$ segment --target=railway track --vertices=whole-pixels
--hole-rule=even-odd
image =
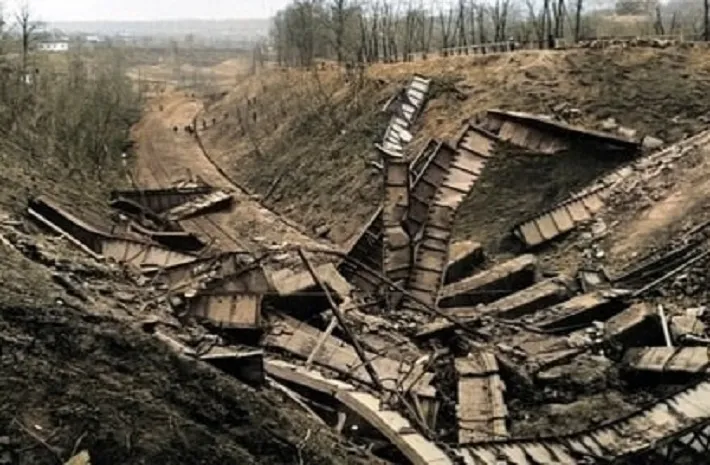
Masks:
[[[376,270],[386,269],[390,271],[395,280],[401,280],[410,267],[411,255],[408,234],[401,226],[401,217],[407,209],[402,207],[408,200],[409,189],[414,187],[412,179],[416,179],[416,171],[424,169],[421,159],[427,159],[436,147],[436,142],[429,141],[424,150],[415,156],[411,163],[405,181],[403,171],[405,145],[412,139],[410,129],[423,110],[431,81],[419,75],[415,75],[404,90],[393,97],[387,104],[384,110],[393,112],[392,117],[383,137],[383,141],[377,147],[381,153],[385,170],[384,199],[383,205],[375,211],[356,238],[347,248],[349,257]],[[344,276],[357,284],[360,288],[370,291],[376,290],[380,283],[361,273],[346,260],[339,265],[339,270]]]
[[[583,463],[628,463],[641,464],[662,463],[666,464],[681,463],[705,463],[710,453],[707,440],[710,421],[710,381],[705,380],[632,414],[606,423],[598,427],[564,436],[536,439],[519,439],[503,441],[492,441],[463,448],[461,452],[467,465],[496,465],[500,463],[513,463],[517,465],[547,465],[551,464],[572,465]],[[655,456],[667,455],[676,443],[690,447],[698,462],[679,462],[659,460]],[[703,445],[693,444],[699,434],[706,439]]]
[[[280,381],[290,383],[313,390],[321,394],[325,394],[339,402],[340,405],[353,412],[388,439],[404,456],[412,465],[454,465],[454,461],[444,450],[421,434],[417,432],[413,425],[405,417],[383,405],[379,399],[365,391],[359,390],[350,384],[325,378],[320,373],[280,361],[266,361],[265,368],[267,373]]]
[[[481,174],[488,160],[493,154],[494,140],[486,133],[467,123],[458,138],[451,162],[440,184],[433,195],[421,233],[421,237],[417,239],[414,250],[414,259],[408,287],[415,296],[430,305],[436,305],[438,293],[443,283],[445,270],[448,263],[449,249],[455,214],[457,210]],[[419,306],[410,299],[405,299],[405,306],[412,308]],[[444,174],[430,169],[430,176]],[[421,177],[427,184],[427,174]]]
[[[590,186],[572,195],[566,200],[530,218],[524,220],[513,226],[512,232],[526,246],[531,248],[541,245],[575,229],[582,223],[590,220],[608,204],[619,187],[626,184],[636,171],[650,173],[651,177],[658,174],[662,166],[684,156],[700,145],[710,141],[710,131],[705,131],[669,147],[640,158],[602,177]]]

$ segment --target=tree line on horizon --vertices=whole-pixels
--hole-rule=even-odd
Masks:
[[[317,59],[334,60],[340,63],[362,63],[404,61],[413,53],[430,54],[453,48],[508,41],[535,45],[540,48],[552,48],[559,39],[573,42],[605,35],[625,36],[683,34],[693,39],[710,40],[710,28],[708,24],[709,0],[704,0],[692,11],[679,0],[663,6],[658,0],[619,0],[609,6],[590,0],[295,0],[276,14],[270,34],[270,43],[278,63],[287,66],[312,66]]]

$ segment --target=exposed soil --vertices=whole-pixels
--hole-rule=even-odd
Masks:
[[[67,459],[78,449],[89,449],[93,464],[140,464],[156,462],[175,464],[222,464],[226,463],[273,464],[342,464],[359,462],[349,459],[333,437],[319,425],[291,409],[282,397],[269,392],[257,392],[203,365],[179,359],[150,337],[115,321],[68,308],[4,307],[0,309],[0,363],[3,375],[0,379],[0,435],[8,435],[18,447],[19,465],[55,464]],[[45,447],[23,429],[47,442]],[[309,429],[312,433],[308,441],[301,443]]]
[[[307,236],[295,222],[285,219],[263,207],[246,192],[226,178],[217,166],[206,157],[195,137],[184,130],[185,126],[192,124],[193,118],[202,110],[202,103],[179,92],[168,92],[153,103],[133,132],[136,154],[135,180],[138,185],[148,188],[168,187],[182,181],[192,180],[206,183],[217,188],[231,192],[235,198],[234,208],[227,212],[213,215],[209,221],[187,221],[183,225],[187,230],[205,238],[207,242],[217,237],[214,247],[224,250],[246,251],[258,256],[270,247],[294,244],[315,246],[319,243]]]
[[[587,185],[597,177],[615,168],[627,160],[609,153],[593,151],[572,151],[553,155],[529,154],[511,150],[499,152],[489,163],[462,206],[458,215],[454,232],[456,237],[469,239],[482,243],[489,253],[497,253],[510,248],[510,243],[506,241],[514,225],[525,219],[533,212],[538,212],[551,207]]]
[[[387,117],[378,113],[381,103],[416,72],[434,78],[430,102],[414,132],[413,154],[431,137],[448,138],[457,132],[461,121],[477,112],[496,107],[550,114],[555,106],[563,103],[580,111],[574,123],[598,129],[603,120],[612,116],[620,124],[671,142],[705,127],[710,106],[704,97],[710,89],[710,66],[705,49],[620,49],[525,52],[513,54],[437,59],[421,62],[371,67],[361,88],[352,80],[348,88],[334,71],[322,71],[317,79],[310,73],[264,73],[244,82],[207,113],[220,119],[226,113],[233,115],[206,132],[205,143],[208,151],[235,177],[257,193],[268,194],[267,201],[308,226],[330,225],[332,240],[344,244],[378,204],[379,176],[367,163],[373,142],[380,139]],[[551,160],[529,201],[511,191],[519,203],[514,214],[526,217],[609,166],[589,162],[604,154],[582,153],[576,158],[559,157],[559,167]],[[489,192],[496,186],[506,189],[517,174],[527,174],[523,165],[514,164],[509,173],[504,165],[490,168],[483,186],[477,187],[459,217],[458,237],[493,236],[508,223],[502,219],[482,221],[492,226],[493,231],[473,223],[485,201],[477,198],[480,191]],[[255,112],[258,120],[249,122],[250,131],[244,132],[234,115],[239,111],[250,118]],[[581,170],[571,181],[561,176],[577,167]]]

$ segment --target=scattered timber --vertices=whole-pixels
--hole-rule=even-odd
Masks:
[[[597,461],[613,462],[621,460],[632,460],[648,452],[662,443],[662,449],[671,447],[672,443],[687,447],[698,434],[707,437],[706,427],[710,418],[710,381],[704,381],[628,416],[614,420],[595,428],[563,436],[533,439],[518,439],[506,441],[496,441],[467,447],[461,451],[468,464],[497,465],[503,460],[520,465],[548,465],[552,463],[564,465],[576,465],[584,458],[593,458]]]
[[[455,360],[455,366],[458,377],[458,399],[457,408],[458,430],[458,444],[469,444],[491,440],[507,438],[508,432],[506,423],[508,414],[504,399],[505,386],[500,376],[498,365],[495,355],[488,353],[475,353],[466,358],[459,358]]]
[[[446,308],[468,306],[472,306],[482,303],[489,303],[505,296],[526,288],[535,282],[537,274],[537,258],[532,255],[523,255],[496,265],[492,268],[458,282],[444,286],[439,295],[439,307]]]
[[[379,399],[364,391],[359,391],[351,384],[325,378],[319,373],[279,361],[267,361],[265,367],[267,374],[281,381],[308,388],[320,393],[326,394],[337,400],[340,404],[353,412],[377,430],[385,437],[414,465],[454,465],[452,459],[434,443],[416,431],[413,425],[405,418],[395,411],[383,406]]]

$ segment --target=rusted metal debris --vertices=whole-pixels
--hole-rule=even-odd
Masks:
[[[393,115],[383,137],[382,148],[386,151],[403,158],[405,145],[411,141],[412,136],[409,131],[413,123],[425,105],[428,92],[431,80],[419,75],[414,75],[412,79],[405,90],[402,94],[402,98],[398,99],[395,104],[389,106],[388,110],[393,112]]]
[[[197,258],[193,255],[183,252],[177,252],[150,242],[126,237],[115,236],[74,216],[47,198],[39,197],[29,201],[28,213],[31,217],[65,237],[95,258],[106,258],[131,265],[143,270],[149,271],[158,268],[178,265],[191,262]]]
[[[579,224],[589,220],[604,207],[604,203],[599,190],[579,197],[574,197],[558,205],[552,209],[514,227],[514,234],[529,247],[534,247],[556,238],[576,228]]]
[[[462,445],[493,440],[504,439],[508,437],[507,421],[508,413],[504,398],[505,386],[500,376],[497,361],[494,354],[488,353],[475,353],[466,358],[459,358],[455,360],[455,366],[458,376],[458,400],[457,407],[458,429],[458,442]]]
[[[489,317],[507,319],[517,319],[561,302],[567,299],[571,294],[569,280],[562,278],[551,278],[534,284],[521,290],[495,300],[486,305],[463,307],[454,307],[445,309],[446,313],[457,318],[463,323],[471,323],[478,320],[482,317]],[[431,337],[439,333],[456,328],[454,324],[443,319],[438,319],[433,322],[423,326],[417,331],[417,337],[422,338]]]
[[[164,214],[167,219],[171,221],[180,221],[194,216],[229,208],[233,201],[233,196],[227,192],[221,191],[214,191],[195,198],[187,202],[175,206],[166,211]]]
[[[385,175],[382,217],[384,233],[383,238],[383,261],[385,274],[394,281],[402,281],[407,279],[411,265],[411,258],[410,239],[402,224],[402,218],[409,209],[410,197],[410,183],[409,164],[406,160],[383,154],[385,169]]]
[[[404,159],[404,147],[412,138],[409,129],[421,112],[425,104],[430,81],[424,77],[415,75],[404,94],[408,101],[394,100],[386,106],[387,110],[395,112],[385,133],[382,144],[377,146],[381,152],[391,159]],[[374,269],[383,269],[384,245],[383,205],[375,211],[369,220],[346,248],[351,259],[364,264]],[[438,142],[430,140],[421,152],[416,155],[409,165],[410,176],[413,181],[408,181],[411,190],[416,187],[419,172],[424,169],[422,160],[426,160],[439,146]],[[367,291],[374,291],[378,285],[370,280],[369,276],[360,274],[358,268],[347,261],[340,263],[339,269],[346,278],[353,280],[355,284]],[[402,111],[395,109],[395,102]],[[393,223],[397,219],[393,219],[388,222]],[[397,203],[399,199],[391,199]]]
[[[446,268],[444,279],[444,285],[449,284],[460,280],[472,275],[476,268],[483,263],[485,259],[484,250],[480,243],[471,241],[453,242],[449,248],[449,262]]]
[[[436,190],[429,208],[421,239],[417,242],[414,255],[414,260],[408,288],[420,298],[432,304],[436,302],[438,293],[444,281],[444,273],[449,260],[449,246],[455,213],[481,174],[486,163],[493,153],[494,142],[472,126],[467,124],[461,132],[461,136],[457,138],[456,152],[441,184]],[[417,307],[411,300],[405,300],[405,305]]]
[[[363,349],[357,336],[351,330],[349,324],[345,319],[339,307],[333,299],[330,292],[320,278],[318,274],[302,250],[299,249],[299,254],[313,280],[326,296],[332,311],[340,326],[349,339],[352,346],[366,370],[371,380],[380,393],[384,391],[384,386],[378,374],[374,368],[371,361]],[[323,343],[328,337],[327,336],[319,338],[319,343]],[[317,344],[314,353],[320,349]],[[308,357],[312,360],[315,356],[313,354]]]
[[[512,232],[517,237],[528,247],[535,247],[557,238],[573,230],[581,224],[588,221],[604,208],[605,203],[616,191],[633,173],[669,164],[691,152],[694,148],[710,139],[710,131],[704,131],[679,143],[645,156],[602,177],[590,186],[571,196],[566,200],[547,210],[531,218],[527,218],[513,227]],[[653,177],[662,170],[657,170]]]
[[[562,303],[528,316],[522,319],[527,323],[549,330],[562,330],[590,324],[595,320],[605,320],[619,313],[627,307],[625,298],[631,295],[629,291],[612,289],[592,292],[587,294],[582,294]]]
[[[69,213],[47,197],[37,197],[29,201],[28,208],[28,213],[31,218],[48,227],[57,233],[65,237],[84,251],[97,258],[101,255],[103,246],[102,243],[103,239],[108,236],[107,232],[94,225],[89,224]]]
[[[131,239],[116,237],[105,237],[101,243],[101,256],[112,259],[120,263],[126,263],[147,272],[156,271],[162,268],[180,265],[196,261],[196,256],[191,254],[176,251],[146,242]]]
[[[344,341],[333,336],[324,338],[326,342],[318,343],[324,337],[318,329],[285,315],[281,315],[275,318],[273,328],[263,341],[266,346],[285,351],[305,360],[311,358],[315,364],[331,369],[355,380],[373,386],[375,384],[354,348]],[[424,371],[422,365],[389,359],[367,351],[364,356],[369,360],[386,390],[391,391],[402,390],[409,391],[426,398],[433,398],[435,394],[434,388],[430,386],[432,375]],[[314,356],[311,349],[320,346],[319,350]]]
[[[520,332],[504,343],[508,345],[514,345],[525,353],[528,370],[533,373],[539,372],[545,369],[565,363],[578,355],[595,347],[599,347],[608,342],[614,342],[623,347],[636,347],[654,341],[661,336],[654,308],[644,303],[636,303],[611,318],[601,313],[596,314],[594,318],[590,317],[587,324],[567,327],[558,331],[556,335],[538,332],[534,333]]]
[[[205,248],[206,244],[199,238],[193,234],[182,231],[158,231],[147,229],[136,223],[132,223],[128,225],[128,230],[148,238],[157,243],[169,248],[186,252],[197,252]]]
[[[280,361],[268,361],[265,367],[268,374],[282,381],[308,388],[320,393],[329,395],[350,411],[380,432],[385,437],[414,465],[452,465],[455,463],[444,450],[417,431],[412,423],[396,411],[383,406],[380,399],[347,383],[329,379],[317,372]]]
[[[213,242],[229,235],[199,216],[229,207],[233,196],[206,186],[117,192],[112,203],[131,219],[125,238],[112,229],[93,226],[44,201],[32,203],[29,213],[97,257],[109,256],[143,268],[152,287],[164,292],[177,316],[193,316],[238,337],[240,343],[263,347],[270,356],[302,360],[306,367],[264,358],[262,350],[244,352],[220,346],[201,351],[159,331],[154,335],[183,357],[205,361],[255,385],[264,382],[265,373],[284,385],[301,405],[324,401],[338,418],[337,431],[354,418],[381,432],[412,464],[497,463],[502,456],[521,464],[578,463],[580,453],[612,457],[650,448],[658,438],[666,440],[684,428],[693,428],[710,417],[710,406],[700,412],[668,413],[659,407],[658,412],[672,417],[670,430],[644,413],[616,421],[612,432],[603,427],[562,437],[522,440],[508,438],[505,388],[498,365],[524,379],[545,380],[546,369],[564,364],[580,354],[655,344],[661,334],[655,309],[639,301],[629,305],[629,293],[583,279],[582,296],[570,277],[540,280],[536,257],[527,254],[478,272],[485,259],[481,245],[473,243],[450,244],[454,215],[483,171],[500,138],[551,153],[566,147],[572,135],[629,150],[638,142],[615,139],[522,114],[495,114],[503,123],[486,127],[467,122],[452,146],[433,140],[410,162],[405,162],[403,151],[416,115],[424,104],[423,82],[415,79],[409,85],[416,91],[387,105],[395,113],[382,145],[385,188],[382,207],[373,215],[339,269],[331,264],[313,266],[300,249],[305,271],[287,269],[266,273],[268,257],[258,258],[238,247],[238,252],[215,254]],[[516,226],[516,234],[530,248],[565,234],[597,213],[610,193],[627,175],[618,171],[550,210]],[[457,376],[458,406],[455,417],[445,419],[458,425],[458,447],[440,446],[440,398],[448,400],[453,386],[443,385],[438,393],[441,362],[450,370],[452,360]],[[674,373],[699,373],[708,366],[707,355],[671,354],[662,369]],[[396,318],[382,311],[395,295],[404,297],[404,310]],[[652,371],[648,362],[638,362],[637,371]],[[649,278],[646,268],[632,277]],[[654,280],[661,274],[652,266]],[[650,441],[641,435],[650,430]],[[312,370],[317,366],[329,375]],[[372,305],[374,313],[363,311]]]

